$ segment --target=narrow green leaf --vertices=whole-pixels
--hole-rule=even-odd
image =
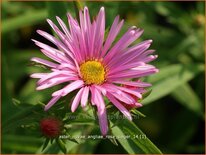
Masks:
[[[28,26],[30,26],[36,24],[40,22],[46,18],[47,14],[46,10],[34,10],[30,11],[24,14],[2,21],[1,30],[2,34],[4,34],[12,31],[21,28]]]
[[[11,115],[13,116],[9,118],[5,121],[6,122],[2,124],[2,130],[5,134],[5,132],[9,132],[9,131],[18,127],[24,123],[24,124],[28,122],[31,122],[34,118],[35,120],[34,115],[34,113],[32,112],[37,111],[41,111],[42,109],[42,107],[38,105],[30,107],[26,107],[22,110],[18,109],[19,111],[15,114]]]
[[[74,4],[74,8],[76,16],[76,18],[79,20],[77,21],[81,20],[79,18],[79,10],[83,10],[83,5],[81,1],[79,0],[77,0],[73,2]]]
[[[175,152],[181,152],[181,150],[190,144],[190,143],[192,139],[196,132],[197,134],[198,129],[197,127],[199,123],[199,118],[194,115],[192,115],[190,111],[186,109],[183,109],[174,115],[176,116],[172,118],[174,119],[169,123],[167,128],[166,131],[164,131],[167,136],[166,138],[167,143],[165,147],[170,148]],[[169,130],[172,129],[170,132],[170,134],[168,134],[168,130]]]
[[[145,115],[136,109],[132,109],[131,112],[131,113],[135,114],[135,116],[147,117]]]
[[[48,146],[50,139],[48,138],[47,137],[43,145],[42,150],[42,151]]]
[[[153,89],[149,90],[143,94],[142,95],[143,100],[144,99],[150,95],[152,91],[152,90]]]
[[[19,106],[17,105],[21,104],[21,101],[17,100],[19,99],[12,98],[12,101],[15,106]]]
[[[4,134],[2,138],[3,143],[2,144],[2,149],[4,150],[8,150],[17,151],[21,153],[27,153],[25,154],[31,153],[35,153],[35,152],[41,145],[42,141],[43,140],[37,137],[34,137],[26,135],[22,135],[8,134]]]
[[[153,153],[157,154],[161,154],[161,152],[146,136],[134,123],[126,119],[121,122],[123,123],[118,124],[118,126],[113,127],[112,130],[113,136],[114,134],[117,138],[117,139],[119,142],[127,152],[131,154],[144,153],[148,153],[152,154]],[[129,138],[126,138],[127,137]]]
[[[60,148],[62,152],[66,154],[67,153],[67,149],[66,149],[65,145],[62,140],[58,138],[57,140],[56,138],[56,142]]]
[[[204,110],[203,105],[200,100],[199,98],[194,91],[190,86],[190,85],[186,83],[187,84],[182,85],[173,91],[172,96],[184,106],[194,112],[198,115],[202,117],[204,120]]]
[[[204,71],[204,65],[200,64],[181,65],[177,64],[179,65],[172,65],[162,68],[159,73],[148,78],[148,81],[152,83],[153,84],[152,89],[153,90],[149,97],[142,101],[143,105],[150,103],[162,97],[167,95],[172,92],[179,86],[187,82],[193,78],[199,73],[202,71]]]

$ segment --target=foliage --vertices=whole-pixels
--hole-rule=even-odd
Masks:
[[[111,137],[104,138],[90,137],[90,139],[78,138],[79,136],[100,135],[95,115],[90,106],[85,113],[80,109],[74,114],[70,113],[69,104],[72,96],[63,99],[57,104],[47,113],[43,112],[43,105],[50,99],[50,95],[52,91],[57,89],[57,87],[39,92],[35,92],[35,80],[28,78],[31,73],[43,70],[45,68],[32,66],[29,61],[31,57],[35,56],[44,57],[33,44],[30,40],[32,38],[43,40],[34,32],[38,29],[42,29],[52,33],[52,31],[46,23],[46,18],[49,18],[56,22],[55,15],[59,16],[66,21],[66,12],[69,11],[75,16],[77,8],[81,8],[82,3],[66,2],[19,2],[3,1],[1,5],[2,13],[2,24],[1,28],[2,36],[2,105],[2,153],[94,153],[128,153],[132,154],[143,153],[186,153],[204,153],[204,81],[204,38],[205,34],[204,30],[205,22],[204,7],[204,2],[105,2],[84,2],[89,8],[92,15],[94,16],[101,6],[105,6],[106,14],[106,26],[111,25],[114,18],[118,13],[125,21],[126,25],[123,29],[122,34],[129,26],[134,25],[144,29],[144,34],[141,39],[151,39],[154,41],[152,48],[156,50],[159,57],[154,63],[160,69],[159,73],[143,80],[153,83],[150,94],[146,99],[142,101],[143,107],[133,111],[134,117],[134,123],[125,119],[121,120],[111,117],[109,121],[111,129],[110,132]],[[64,132],[69,138],[46,139],[40,134],[39,127],[39,121],[43,118],[50,115],[64,119]],[[111,116],[120,116],[115,108],[107,106]],[[117,136],[131,136],[127,139],[118,139]]]

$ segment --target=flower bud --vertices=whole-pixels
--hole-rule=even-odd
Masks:
[[[63,125],[62,121],[56,118],[50,117],[49,117],[42,119],[40,122],[40,129],[43,135],[48,138],[55,138],[57,137],[61,134],[62,130],[62,123]]]

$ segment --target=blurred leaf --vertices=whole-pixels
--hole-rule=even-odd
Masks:
[[[205,152],[205,145],[203,144],[199,145],[195,145],[189,146],[188,145],[186,149],[188,153],[197,154],[198,153]]]
[[[42,110],[43,108],[41,106],[37,105],[36,106],[28,107],[24,106],[26,107],[22,110],[23,109],[15,109],[19,111],[17,112],[10,117],[8,118],[7,119],[2,125],[2,129],[3,133],[10,132],[8,131],[13,130],[15,129],[24,123],[30,122],[34,119],[36,119],[33,112],[37,110],[38,111]]]
[[[101,140],[96,139],[94,140],[87,140],[83,143],[79,145],[78,146],[77,148],[76,146],[76,150],[75,154],[93,154],[96,148],[100,141]]]
[[[132,109],[131,112],[131,113],[135,114],[135,116],[147,117],[145,115],[136,109]]]
[[[61,139],[58,138],[57,137],[56,142],[60,148],[63,153],[66,154],[67,153],[67,149],[66,149],[65,145]]]
[[[178,152],[187,146],[188,146],[194,135],[194,134],[198,129],[197,127],[199,123],[199,119],[195,115],[191,115],[190,111],[189,111],[186,109],[182,109],[177,113],[176,113],[174,118],[173,119],[168,125],[167,130],[165,130],[165,134],[167,135],[165,138],[168,143],[165,147],[171,148],[174,152]],[[168,130],[169,130],[172,129],[170,132],[170,134],[168,134]]]
[[[153,90],[149,97],[142,101],[143,105],[145,105],[154,101],[162,97],[167,95],[172,92],[179,86],[187,82],[193,78],[194,78],[196,74],[201,73],[199,72],[204,71],[204,65],[200,64],[196,64],[184,65],[177,64],[179,65],[171,65],[163,68],[161,69],[160,67],[160,72],[156,74],[151,76],[148,78],[148,82],[152,83],[153,84],[152,89]]]
[[[190,86],[190,85],[186,83],[187,84],[182,85],[176,89],[172,92],[172,96],[180,102],[178,103],[180,103],[187,108],[194,112],[198,115],[202,117],[204,120],[204,110],[203,105],[198,97],[194,91]]]
[[[17,14],[25,11],[28,10],[24,8],[26,7],[21,3],[18,3],[14,4],[8,1],[3,1],[2,4],[2,11],[7,14],[9,13],[13,14]],[[23,8],[25,9],[22,9]]]
[[[47,147],[50,141],[50,139],[48,138],[46,138],[42,148],[42,151]]]
[[[39,148],[36,152],[36,154],[52,154],[50,153],[54,154],[63,153],[59,151],[61,150],[60,149],[58,145],[57,144],[57,143],[50,144],[50,142],[47,147],[42,151],[42,148]]]
[[[76,124],[81,125],[87,125],[87,124],[89,125],[94,124],[95,118],[92,117],[87,114],[81,113],[82,111],[78,114],[79,113],[74,114],[68,113],[68,116],[67,114],[65,118],[67,119],[63,122],[66,123],[73,124],[78,125]]]
[[[58,2],[51,1],[47,1],[46,3],[48,12],[48,16],[57,26],[58,24],[58,23],[56,19],[56,16],[60,17],[65,23],[66,23],[67,16],[66,18],[67,10],[67,2],[65,1],[56,1]]]
[[[79,11],[82,10],[83,10],[83,4],[80,0],[76,0],[75,2],[74,0],[74,8],[76,15],[77,20],[80,21],[79,16]]]
[[[112,130],[113,135],[116,136],[118,141],[129,154],[145,153],[150,154],[161,154],[161,152],[146,136],[134,123],[126,119],[125,119],[117,126],[113,127]],[[129,138],[125,138],[126,136],[130,136]],[[123,138],[120,138],[121,137]]]
[[[12,150],[19,151],[21,153],[35,153],[36,150],[41,146],[42,140],[42,139],[34,137],[22,135],[6,134],[7,135],[3,135],[2,139],[4,143],[3,142],[2,148],[5,150]]]
[[[8,19],[2,21],[1,30],[2,34],[4,34],[12,31],[21,28],[28,26],[34,25],[40,22],[46,18],[47,14],[46,10],[34,10],[30,11],[21,15],[19,15],[19,16]]]

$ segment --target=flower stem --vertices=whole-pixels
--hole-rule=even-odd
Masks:
[[[76,14],[76,18],[78,19],[79,22],[79,10],[83,10],[83,5],[81,1],[80,0],[77,0],[73,1],[75,13]]]

